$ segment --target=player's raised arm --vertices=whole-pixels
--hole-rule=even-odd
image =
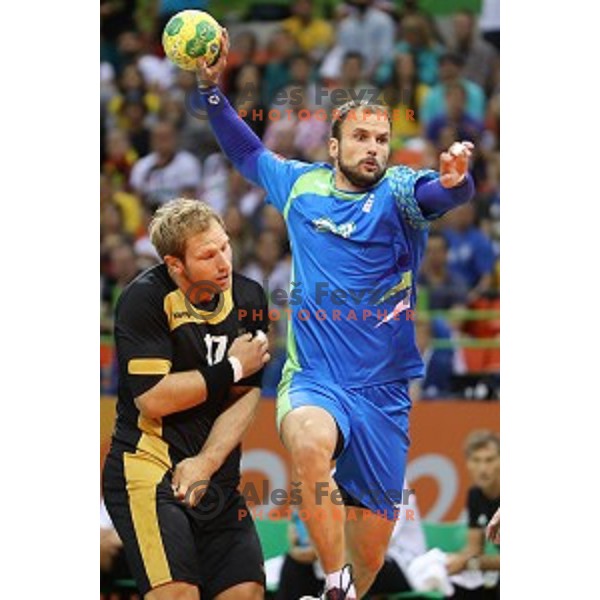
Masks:
[[[249,181],[265,189],[268,193],[268,201],[282,211],[290,191],[296,179],[311,166],[299,161],[282,159],[266,148],[253,131],[238,115],[218,86],[219,79],[226,65],[229,48],[229,40],[227,31],[223,30],[222,49],[218,60],[213,66],[208,67],[204,58],[199,58],[197,62],[197,75],[202,108],[206,111],[208,119],[218,143],[226,156],[230,159],[236,169]]]

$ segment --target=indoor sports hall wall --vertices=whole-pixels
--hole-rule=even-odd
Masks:
[[[467,490],[470,485],[463,454],[464,440],[470,432],[477,429],[488,429],[499,432],[499,402],[437,401],[416,403],[412,412],[411,437],[412,441],[407,473],[409,484],[415,492],[422,519],[429,521],[455,521],[459,519],[464,508]],[[289,490],[290,478],[290,465],[287,452],[280,442],[275,429],[275,401],[266,398],[261,403],[256,419],[245,439],[242,466],[243,474],[242,487],[249,483],[261,496],[265,480],[271,493],[275,489]],[[106,396],[101,399],[101,463],[107,450],[114,422],[115,408],[115,398]],[[282,509],[271,504],[258,507],[266,518],[270,509]]]

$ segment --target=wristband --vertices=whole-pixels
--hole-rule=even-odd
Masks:
[[[207,390],[207,401],[211,401],[221,397],[228,392],[234,380],[234,369],[231,363],[227,359],[215,365],[203,367],[198,369],[204,378]]]
[[[232,367],[234,375],[233,376],[233,383],[237,383],[239,381],[243,378],[243,368],[241,363],[239,359],[235,356],[231,356],[227,358]]]

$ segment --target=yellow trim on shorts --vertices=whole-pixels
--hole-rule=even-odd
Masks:
[[[124,472],[131,516],[139,550],[151,588],[173,581],[159,526],[156,502],[157,486],[171,466],[167,443],[160,437],[162,433],[162,419],[150,419],[139,415],[138,426],[142,432],[135,454],[123,453]]]

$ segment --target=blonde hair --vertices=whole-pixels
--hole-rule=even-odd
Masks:
[[[150,238],[161,258],[170,255],[183,260],[185,254],[187,238],[205,231],[210,227],[211,220],[215,220],[225,229],[224,224],[220,216],[205,202],[192,199],[178,198],[168,202],[157,210],[150,224],[149,229]]]

